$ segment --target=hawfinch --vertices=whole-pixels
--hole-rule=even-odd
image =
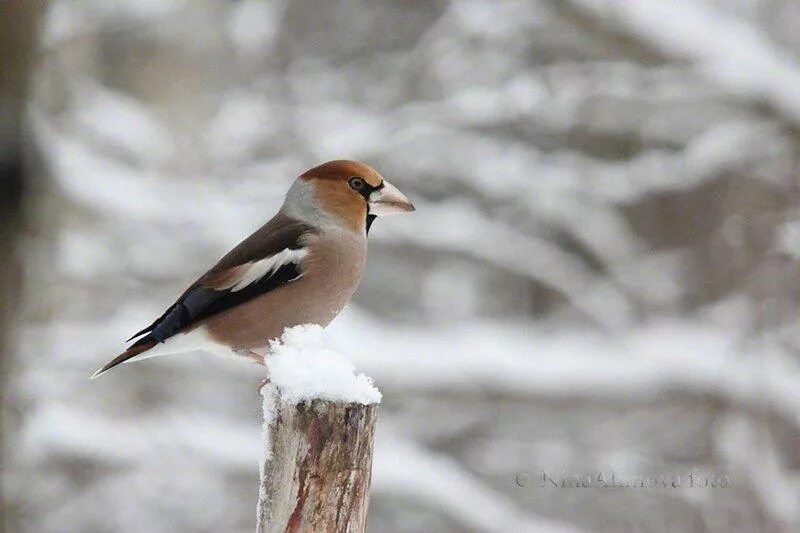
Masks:
[[[309,170],[297,178],[289,189],[282,207],[273,218],[238,245],[187,289],[163,315],[128,340],[138,339],[121,354],[94,373],[94,378],[123,362],[130,362],[154,356],[200,350],[224,354],[238,354],[262,363],[271,339],[278,338],[286,327],[307,323],[327,326],[346,304],[359,283],[365,263],[367,250],[367,234],[376,216],[415,211],[408,198],[368,165],[355,161],[338,160],[326,163]]]

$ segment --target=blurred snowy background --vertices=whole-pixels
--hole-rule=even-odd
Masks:
[[[273,214],[294,175],[327,159],[356,158],[370,162],[412,198],[418,212],[374,224],[366,275],[351,307],[328,329],[336,345],[376,380],[384,395],[376,446],[370,524],[372,531],[715,531],[798,531],[800,514],[800,4],[792,0],[488,0],[366,1],[52,0],[39,18],[37,55],[21,108],[27,174],[24,200],[2,188],[2,296],[11,334],[2,358],[2,514],[6,530],[25,532],[251,531],[254,525],[260,440],[259,370],[204,355],[158,359],[123,367],[89,384],[90,372],[122,349],[122,340],[154,317],[209,264]],[[550,475],[682,476],[682,488],[541,488],[543,471]],[[729,476],[728,488],[688,488],[689,474]],[[20,26],[8,15],[38,2],[4,2],[0,35]],[[6,61],[20,53],[0,39]]]

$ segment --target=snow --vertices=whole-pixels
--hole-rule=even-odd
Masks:
[[[237,91],[225,96],[216,115],[210,122],[204,135],[213,155],[222,160],[226,158],[245,160],[253,155],[264,142],[278,133],[278,125],[275,117],[278,113],[273,109],[259,96],[246,91]]]
[[[748,252],[749,228],[775,225],[776,233],[762,232],[780,261],[800,259],[799,212],[771,212],[761,188],[783,190],[796,169],[794,124],[800,122],[800,69],[789,7],[742,0],[752,14],[721,1],[613,2],[570,0],[568,9],[550,2],[474,0],[446,3],[423,24],[387,8],[382,15],[420,32],[357,52],[338,49],[355,34],[334,24],[324,29],[337,39],[325,39],[313,22],[349,11],[254,0],[217,4],[171,0],[53,2],[44,24],[44,53],[27,122],[39,142],[53,189],[41,242],[30,242],[19,344],[6,394],[20,421],[19,444],[8,446],[10,495],[36,530],[245,530],[230,517],[251,517],[254,468],[264,442],[253,419],[261,369],[200,354],[150,361],[87,386],[86,375],[121,348],[121,340],[163,311],[180,288],[275,212],[295,173],[329,157],[358,157],[372,162],[416,202],[415,216],[379,221],[370,237],[370,258],[356,302],[326,330],[335,351],[319,330],[280,344],[271,368],[273,385],[262,389],[266,428],[274,420],[281,380],[281,399],[381,394],[339,352],[379,383],[387,396],[376,436],[374,474],[378,521],[390,507],[404,526],[410,504],[442,512],[469,530],[545,530],[567,515],[514,491],[513,471],[539,461],[570,467],[578,459],[600,458],[632,470],[665,458],[659,450],[625,445],[626,411],[602,428],[619,443],[603,448],[569,406],[590,399],[648,411],[655,402],[676,412],[675,433],[694,435],[709,403],[716,409],[709,461],[729,470],[744,498],[757,500],[746,512],[789,524],[800,518],[800,480],[789,438],[800,428],[800,373],[795,322],[763,345],[752,341],[752,331],[772,306],[773,290],[761,291],[762,278],[784,279],[771,253]],[[694,311],[699,264],[726,280],[726,257],[741,268],[722,306]],[[630,213],[661,197],[684,198],[700,223],[691,237],[657,210],[649,217]],[[520,309],[509,291],[537,295],[539,285],[557,293],[540,318]],[[559,409],[555,434],[520,439],[515,428],[541,422],[541,407]],[[690,504],[711,525],[731,500],[716,492],[712,502]],[[728,221],[705,242],[704,226],[718,215]],[[650,222],[667,237],[664,247],[648,240]],[[385,27],[361,16],[358,33]],[[505,404],[530,404],[530,416],[519,415]],[[681,445],[665,459],[686,464]],[[569,508],[576,517],[597,513],[577,504]],[[394,296],[404,291],[415,296],[394,306]],[[475,456],[496,462],[487,473]],[[603,504],[601,512],[618,514],[619,507]],[[717,187],[734,176],[735,188]]]
[[[494,532],[515,531],[535,531],[545,533],[556,533],[577,532],[581,529],[520,511],[501,494],[485,484],[453,460],[439,454],[428,451],[401,437],[392,427],[379,431],[376,447],[372,491],[376,494],[402,495],[435,504],[445,510],[468,530]]]
[[[314,392],[323,390],[332,364],[316,365],[313,360],[342,356],[329,347],[331,342],[392,391],[392,397],[426,398],[437,393],[469,398],[486,393],[567,401],[586,397],[636,402],[646,401],[676,391],[686,396],[706,394],[720,403],[780,417],[795,428],[800,426],[800,368],[788,353],[770,353],[764,348],[755,359],[730,330],[699,321],[654,323],[612,338],[588,331],[533,327],[525,323],[466,322],[433,328],[399,326],[377,320],[351,307],[325,332],[318,326],[298,326],[287,331],[276,345],[276,367],[295,370],[272,376],[274,381],[312,393],[301,372],[315,375]],[[64,407],[62,403],[84,384],[88,370],[97,363],[98,351],[107,350],[147,314],[142,305],[124,307],[115,319],[65,323],[49,330],[51,351],[46,370],[19,377],[13,387],[26,398],[38,398],[40,407],[27,418],[20,443],[21,459],[30,462],[54,456],[99,461],[133,468],[172,450],[218,468],[231,468],[240,474],[251,473],[264,441],[252,423],[231,421],[224,410],[212,415],[161,409],[117,419],[96,414],[97,408]],[[468,468],[400,433],[406,428],[388,411],[382,413],[375,445],[373,491],[377,496],[410,498],[430,503],[475,530],[486,530],[493,517],[511,530],[564,530],[566,526],[517,509],[502,492]],[[221,371],[235,372],[240,380],[252,375],[253,365],[232,365],[220,358],[199,356],[168,358],[143,364],[165,375],[180,375],[180,385],[195,403],[210,396],[213,405],[221,402],[214,387]],[[738,438],[720,438],[731,468],[753,468],[747,459],[764,453],[757,445],[741,451]],[[277,388],[264,387],[265,427],[273,420]],[[780,516],[795,517],[795,509],[782,499],[771,502]],[[43,338],[42,330],[32,329],[23,337],[35,347]],[[94,338],[94,349],[76,352],[73,347],[85,344]],[[344,362],[348,382],[357,381],[350,363]],[[795,477],[785,480],[786,494],[794,494]],[[748,470],[742,473],[757,481],[759,476]],[[117,376],[127,382],[136,376]],[[213,376],[204,386],[200,380]],[[370,384],[366,390],[379,394]],[[303,368],[311,360],[313,369]]]
[[[675,390],[724,398],[727,403],[779,414],[800,427],[800,365],[778,347],[764,346],[758,350],[759,358],[752,358],[751,347],[741,346],[734,332],[706,321],[689,322],[664,320],[621,334],[610,336],[593,331],[554,331],[517,323],[503,324],[490,321],[463,322],[430,330],[419,328],[391,327],[351,308],[329,330],[329,335],[350,354],[354,360],[393,391],[425,395],[433,392],[458,394],[501,393],[528,397],[569,398],[585,396],[616,399],[651,399]]]
[[[752,358],[753,347],[741,345],[735,331],[711,322],[662,320],[612,337],[592,330],[578,332],[563,328],[533,327],[527,324],[476,320],[432,329],[393,325],[350,307],[325,331],[315,324],[287,329],[269,360],[271,386],[262,388],[262,394],[278,386],[298,401],[314,398],[377,403],[381,396],[368,377],[354,375],[353,365],[327,343],[333,343],[348,354],[352,361],[399,395],[507,393],[523,397],[571,398],[590,397],[624,400],[657,398],[670,391],[707,395],[757,411],[775,413],[800,428],[800,364],[778,346],[761,346]],[[149,313],[140,306],[124,307],[115,320],[102,319],[78,323],[63,322],[47,331],[51,351],[49,361],[51,372],[33,373],[17,380],[15,389],[28,398],[39,396],[42,389],[52,391],[55,401],[83,383],[103,352],[114,350],[116,341],[138,325],[140,317]],[[158,365],[162,373],[178,369],[187,382],[194,382],[210,372],[230,371],[243,378],[252,376],[253,365],[230,365],[226,360],[197,354],[204,364],[189,364],[184,357],[164,358],[143,365]],[[30,354],[46,333],[38,328],[27,328],[22,348]],[[346,384],[358,390],[362,400],[342,399]],[[86,343],[91,337],[97,344],[97,351],[75,351],[72,347]]]
[[[95,411],[71,409],[53,401],[36,409],[26,422],[21,441],[22,460],[33,461],[55,456],[70,457],[99,457],[116,464],[128,464],[143,456],[157,456],[169,450],[178,450],[183,454],[194,454],[217,466],[236,468],[252,467],[251,459],[258,456],[258,441],[251,427],[233,424],[221,417],[169,410],[153,414],[141,414],[134,422],[114,420],[98,415]]]
[[[381,403],[381,393],[373,384],[372,379],[362,373],[356,374],[353,364],[340,353],[330,346],[322,327],[315,324],[303,324],[285,329],[281,337],[269,343],[271,353],[266,359],[267,372],[270,383],[261,388],[263,413],[262,440],[264,446],[263,459],[260,464],[259,476],[262,480],[265,474],[264,469],[272,454],[272,433],[274,420],[280,404],[291,406],[306,401],[319,399],[337,402],[359,403],[366,405]],[[265,483],[260,483],[259,501],[264,501]]]
[[[800,120],[800,73],[790,52],[773,43],[763,31],[719,9],[714,9],[699,2],[676,0],[669,2],[603,2],[599,0],[570,0],[574,5],[601,18],[609,19],[629,32],[669,54],[692,60],[696,69],[734,94],[769,103],[796,124]]]
[[[267,366],[270,385],[265,388],[265,398],[276,389],[283,404],[293,404],[318,399],[340,402],[350,402],[368,405],[380,403],[381,393],[373,384],[372,379],[362,373],[356,374],[352,363],[329,345],[322,326],[313,324],[306,324],[287,328],[279,340],[271,341],[271,354],[267,358]]]
[[[437,251],[471,256],[518,275],[538,280],[567,296],[572,304],[587,316],[609,328],[619,327],[631,321],[633,310],[618,289],[603,286],[600,279],[579,261],[545,239],[524,233],[512,225],[486,216],[475,203],[464,201],[440,201],[434,205],[415,200],[418,211],[414,213],[414,221],[381,221],[381,230],[370,235],[373,240],[390,243],[416,243]],[[439,220],[448,220],[448,224],[439,224]]]
[[[110,151],[124,158],[151,163],[167,160],[173,155],[175,148],[171,133],[158,115],[150,108],[135,98],[88,81],[76,83],[74,110],[75,127],[88,138]]]
[[[82,12],[75,10],[75,6],[63,1],[51,2],[49,9],[45,12],[44,19],[42,26],[42,33],[41,40],[43,47],[47,48],[57,46],[59,43],[77,36],[88,30],[88,25]]]
[[[800,220],[790,220],[783,224],[779,229],[776,239],[776,249],[790,257],[796,259],[800,259]]]
[[[243,52],[252,54],[261,53],[271,45],[277,36],[283,7],[280,3],[269,3],[258,0],[244,0],[233,6],[226,22],[229,35],[239,50]]]

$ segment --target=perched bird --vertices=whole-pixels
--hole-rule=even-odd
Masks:
[[[297,178],[289,190],[282,207],[275,216],[232,250],[188,288],[164,314],[128,340],[136,340],[126,350],[94,373],[92,379],[119,364],[156,356],[200,350],[245,356],[263,364],[270,340],[280,336],[284,328],[305,323],[327,326],[346,304],[358,285],[365,265],[367,249],[367,234],[376,216],[415,211],[407,197],[369,166],[357,161],[336,160],[310,169]]]

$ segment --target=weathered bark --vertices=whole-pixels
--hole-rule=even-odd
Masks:
[[[258,509],[258,532],[310,531],[343,532],[360,532],[365,530],[371,475],[373,442],[377,405],[368,405],[315,400],[295,405],[284,405],[277,401],[274,416],[269,426],[270,449],[265,458],[261,473]]]

